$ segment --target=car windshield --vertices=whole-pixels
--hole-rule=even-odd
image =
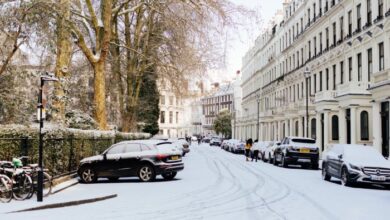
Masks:
[[[293,141],[291,142],[300,143],[315,144],[316,142],[315,140],[311,139],[310,139],[295,138],[291,140]]]
[[[385,160],[385,158],[376,150],[371,147],[367,147],[351,146],[353,147],[348,147],[344,149],[345,158],[349,160],[360,161],[365,162],[378,161]]]

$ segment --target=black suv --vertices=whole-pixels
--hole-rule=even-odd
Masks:
[[[86,158],[80,161],[78,172],[79,177],[83,183],[89,183],[96,182],[99,177],[105,177],[112,181],[116,181],[121,177],[127,177],[138,176],[140,180],[144,182],[153,181],[157,175],[162,175],[164,179],[171,180],[176,176],[177,172],[184,169],[184,165],[181,156],[181,152],[170,142],[154,140],[141,140],[139,141],[127,141],[114,144],[100,155]]]

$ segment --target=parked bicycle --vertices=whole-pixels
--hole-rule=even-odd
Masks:
[[[1,174],[0,175],[0,202],[5,203],[7,203],[11,201],[13,196],[13,190],[12,192],[13,185],[12,181],[7,175]],[[2,169],[4,168],[0,168],[0,170]]]
[[[31,164],[24,167],[23,168],[26,172],[31,178],[33,183],[33,188],[28,198],[31,198],[34,194],[38,192],[38,174],[39,168],[37,164]],[[53,182],[52,181],[52,177],[48,174],[47,169],[44,169],[43,172],[43,196],[46,197],[51,194]]]

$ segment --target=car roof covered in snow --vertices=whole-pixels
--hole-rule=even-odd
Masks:
[[[172,144],[172,142],[171,141],[161,140],[154,140],[151,139],[147,140],[137,140],[123,141],[118,143],[137,143],[149,145],[153,145],[168,144]]]

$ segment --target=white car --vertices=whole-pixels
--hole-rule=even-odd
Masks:
[[[262,160],[266,162],[265,157],[265,153],[267,149],[273,145],[273,141],[264,141],[263,143],[262,141],[259,149],[259,156]]]
[[[328,182],[332,176],[341,180],[342,185],[346,186],[350,186],[356,183],[365,183],[382,185],[390,189],[390,161],[386,159],[375,149],[371,146],[344,144],[336,144],[328,148],[330,149],[323,154],[322,171],[322,178]]]
[[[279,146],[281,142],[279,141],[275,141],[271,146],[267,147],[264,153],[263,161],[264,160],[266,162],[273,163],[274,156],[274,152],[276,148],[277,147]]]
[[[178,139],[171,139],[167,140],[170,141],[178,147],[182,152],[182,156],[186,156],[184,155],[190,152],[189,145],[189,143],[184,139],[180,138]]]

